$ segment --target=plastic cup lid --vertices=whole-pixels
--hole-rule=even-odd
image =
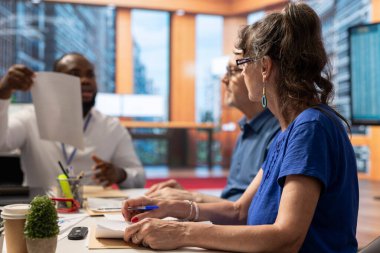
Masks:
[[[27,214],[30,207],[30,205],[28,204],[15,204],[11,205],[8,205],[3,207],[3,211],[1,213],[1,217],[4,219],[25,219]]]

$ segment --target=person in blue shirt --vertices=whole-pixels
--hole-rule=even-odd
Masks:
[[[269,14],[260,21],[241,29],[236,47],[243,51],[243,58],[236,61],[241,68],[251,101],[261,101],[263,107],[267,107],[279,121],[282,130],[274,140],[262,168],[239,200],[233,202],[203,203],[142,197],[125,201],[122,210],[125,219],[136,223],[125,229],[124,240],[156,249],[173,249],[185,246],[191,246],[228,251],[247,252],[357,253],[356,229],[358,212],[358,181],[355,155],[346,130],[347,121],[330,106],[333,86],[329,79],[328,59],[322,40],[320,20],[314,10],[306,4],[290,2],[281,12]],[[144,213],[127,209],[131,207],[154,204],[160,208]],[[194,221],[211,221],[213,224],[194,222],[176,222],[157,219],[168,216]]]
[[[227,71],[221,82],[225,85],[225,95],[224,99],[227,105],[234,107],[241,111],[244,115],[239,124],[241,130],[234,149],[227,183],[220,197],[204,194],[200,192],[185,190],[176,180],[172,179],[152,185],[146,195],[153,198],[160,198],[182,200],[189,200],[201,203],[212,202],[217,202],[225,200],[234,201],[240,198],[258,172],[268,152],[269,146],[275,136],[278,132],[280,128],[277,120],[268,109],[262,108],[261,103],[250,101],[248,97],[248,91],[245,85],[243,76],[241,74],[241,69],[237,67],[236,61],[240,56],[237,54],[229,58]]]

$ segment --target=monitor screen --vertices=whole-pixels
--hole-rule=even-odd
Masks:
[[[380,23],[374,24],[360,25],[349,28],[350,54],[351,91],[351,119],[353,124],[372,125],[380,125]]]

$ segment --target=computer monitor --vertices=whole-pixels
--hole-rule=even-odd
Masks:
[[[349,50],[351,82],[351,119],[353,124],[368,125],[380,125],[380,23],[359,25],[349,28]]]

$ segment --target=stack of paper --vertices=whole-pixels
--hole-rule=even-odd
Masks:
[[[122,204],[122,200],[118,199],[113,199],[93,198],[88,198],[87,201],[87,207],[91,210],[95,212],[120,212],[121,210]]]
[[[110,220],[106,220],[104,221],[99,221],[96,226],[95,237],[98,238],[115,238],[113,239],[123,238],[125,229],[130,225],[130,223],[125,221]]]

